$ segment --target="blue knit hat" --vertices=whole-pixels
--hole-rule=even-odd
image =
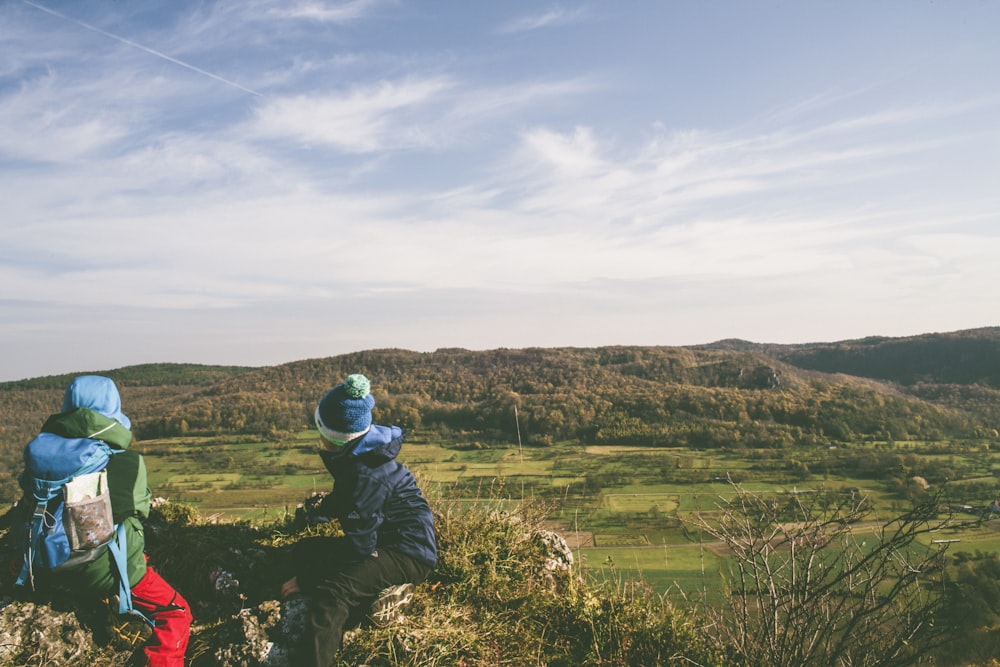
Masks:
[[[120,394],[113,380],[103,376],[91,375],[77,376],[65,391],[62,409],[63,413],[77,408],[87,408],[99,413],[106,417],[117,420],[121,425],[130,430],[131,423],[128,417],[122,412]]]
[[[370,393],[370,381],[363,374],[351,374],[346,380],[329,391],[320,401],[315,412],[315,420],[318,430],[325,439],[336,445],[343,445],[366,434],[370,429],[372,421],[371,411],[375,404],[375,399]]]

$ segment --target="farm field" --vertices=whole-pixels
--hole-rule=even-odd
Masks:
[[[430,498],[461,498],[471,502],[529,501],[543,503],[554,528],[564,535],[580,561],[593,574],[613,582],[639,579],[661,593],[691,594],[713,588],[725,558],[705,544],[692,522],[699,515],[710,516],[735,493],[730,478],[747,490],[765,496],[789,498],[796,494],[825,494],[832,499],[865,495],[882,514],[897,513],[910,506],[895,477],[879,478],[872,474],[850,474],[841,469],[842,453],[812,448],[740,455],[731,451],[557,444],[541,448],[477,448],[415,435],[407,439],[399,458],[416,472]],[[330,477],[315,452],[316,436],[309,430],[273,443],[229,437],[192,437],[142,441],[136,445],[146,456],[152,495],[196,506],[202,515],[223,520],[275,518],[290,511],[310,493],[330,490]],[[979,443],[908,443],[859,443],[908,457],[911,463],[946,467],[957,475],[946,484],[950,502],[957,507],[983,508],[996,497],[1000,458]],[[952,551],[1000,552],[1000,523],[998,519],[964,531],[942,531],[934,539],[947,540]],[[804,474],[803,467],[823,472]]]

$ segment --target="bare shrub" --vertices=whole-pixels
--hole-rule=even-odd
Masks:
[[[879,520],[862,499],[845,499],[833,505],[814,496],[792,495],[783,500],[761,497],[733,484],[736,495],[713,516],[698,516],[696,525],[723,544],[728,552],[725,603],[703,609],[714,626],[718,649],[729,655],[732,665],[777,667],[878,665],[882,667],[918,664],[929,649],[941,643],[944,629],[932,622],[942,600],[939,587],[946,546],[919,539],[953,522],[951,517],[943,514],[939,495],[930,497],[903,514],[885,521]]]

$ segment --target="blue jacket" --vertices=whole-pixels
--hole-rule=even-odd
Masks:
[[[368,433],[335,452],[321,451],[321,457],[335,481],[332,493],[325,498],[318,509],[320,514],[338,518],[345,533],[345,540],[359,561],[383,546],[408,555],[433,568],[437,563],[436,542],[432,512],[411,471],[396,459],[406,434],[397,426],[388,427],[373,425]]]

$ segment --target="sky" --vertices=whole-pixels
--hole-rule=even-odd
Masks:
[[[1000,1],[974,0],[625,0],[621,2],[414,0],[0,0],[0,381],[162,362],[265,366],[379,348],[419,350],[624,345],[693,345],[729,338],[775,343],[800,343],[957,330],[1000,325]]]

